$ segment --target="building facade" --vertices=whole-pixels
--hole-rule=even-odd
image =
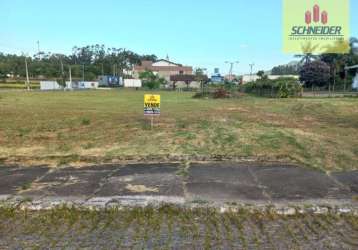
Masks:
[[[133,76],[138,79],[140,72],[151,71],[170,82],[170,76],[177,75],[192,75],[193,73],[193,68],[190,66],[184,66],[180,64],[174,63],[168,60],[167,60],[162,59],[155,62],[149,61],[143,61],[142,60],[141,65],[134,66],[133,72]]]

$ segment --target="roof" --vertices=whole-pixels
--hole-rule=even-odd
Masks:
[[[175,66],[153,66],[153,62],[154,64],[155,62],[149,61],[143,61],[142,60],[141,65],[138,65],[134,66],[134,70],[138,71],[142,71],[147,70],[159,72],[162,71],[179,71],[188,72],[188,71],[192,72],[193,70],[194,69],[190,66],[184,66],[180,64],[174,63],[170,61],[162,59],[157,61],[156,62],[157,62],[164,61],[173,64],[177,65]]]
[[[162,62],[160,61],[162,61],[172,64],[176,65],[181,67],[182,66],[184,65],[180,64],[164,59],[160,59],[152,63]]]
[[[192,72],[192,67],[186,66],[181,66],[183,67],[177,66],[142,66],[136,66],[135,65],[134,70],[139,71],[145,70],[149,70],[157,72],[164,71],[181,71],[185,72],[190,71]]]
[[[196,79],[195,75],[191,75],[185,74],[186,75],[182,74],[184,75],[174,75],[170,76],[170,81],[177,81],[175,82],[182,81],[187,82],[187,81],[191,82],[195,81],[195,77]]]

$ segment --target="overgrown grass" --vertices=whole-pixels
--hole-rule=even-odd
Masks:
[[[151,129],[149,117],[143,117],[143,99],[144,91],[114,90],[110,91],[45,92],[1,92],[0,105],[0,157],[15,161],[28,160],[32,163],[48,161],[56,158],[67,163],[73,159],[95,158],[100,159],[126,158],[135,159],[184,155],[189,156],[198,156],[247,157],[294,162],[329,171],[358,169],[358,98],[330,98],[270,99],[245,96],[233,99],[218,100],[194,99],[192,93],[159,92],[162,96],[161,117],[154,117],[154,128]]]
[[[293,249],[297,248],[312,249],[324,249],[332,247],[342,249],[354,249],[356,245],[356,237],[358,230],[358,218],[351,214],[340,215],[334,214],[317,215],[313,214],[299,214],[292,216],[285,216],[277,214],[268,209],[264,211],[251,211],[241,208],[236,211],[229,211],[221,213],[214,209],[205,207],[192,209],[166,205],[158,208],[149,207],[141,208],[110,208],[102,210],[79,209],[64,207],[49,210],[37,211],[20,210],[12,207],[0,207],[0,243],[8,248],[24,248],[37,246],[41,248],[78,248],[89,247],[99,249],[146,249],[150,248],[161,249],[215,249],[219,248],[230,249],[259,249],[263,248],[278,249]]]

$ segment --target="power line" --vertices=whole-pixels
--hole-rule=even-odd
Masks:
[[[249,64],[250,68],[250,81],[252,81],[252,80],[253,66],[256,64],[253,63]]]
[[[27,57],[25,54],[25,63],[26,77],[26,82],[27,90],[30,91],[30,84],[29,79],[28,66],[27,61]]]
[[[225,61],[226,64],[230,64],[229,75],[230,80],[234,79],[233,78],[233,70],[234,64],[239,64],[239,61],[232,61],[234,62],[229,61]]]
[[[37,43],[38,51],[39,59],[41,60],[40,46],[40,42],[38,39]]]

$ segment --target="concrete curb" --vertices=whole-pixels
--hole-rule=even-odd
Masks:
[[[35,197],[31,198],[19,196],[0,195],[0,208],[16,208],[22,210],[36,211],[56,209],[62,207],[81,209],[97,210],[148,207],[159,208],[163,206],[178,206],[183,208],[192,209],[203,208],[216,210],[221,213],[228,212],[236,212],[243,208],[253,213],[258,212],[268,212],[283,215],[312,214],[351,214],[358,217],[358,202],[354,202],[347,200],[306,200],[294,202],[290,201],[280,202],[250,201],[242,201],[230,203],[213,202],[205,201],[186,200],[182,197],[168,196],[124,196],[102,197],[95,197],[88,199],[84,197]]]

